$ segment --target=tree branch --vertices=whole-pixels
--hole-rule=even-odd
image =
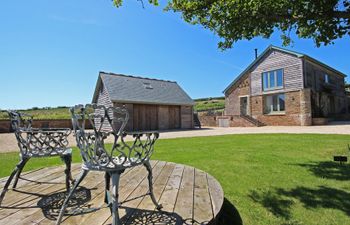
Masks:
[[[342,11],[334,11],[333,16],[337,18],[350,19],[350,12]]]

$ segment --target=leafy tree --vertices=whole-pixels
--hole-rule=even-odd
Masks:
[[[165,9],[181,13],[184,20],[191,24],[198,24],[212,31],[219,36],[221,40],[218,45],[221,49],[231,48],[235,42],[245,39],[249,40],[255,37],[259,37],[269,38],[273,32],[279,30],[282,32],[281,37],[283,41],[283,45],[290,45],[291,41],[291,34],[294,33],[300,38],[306,38],[313,39],[317,47],[330,44],[335,40],[344,36],[350,36],[350,0],[168,0],[168,4]],[[117,7],[121,6],[123,0],[113,0]],[[152,5],[158,5],[158,0],[148,0]],[[143,4],[142,0],[139,0]]]
[[[350,84],[349,83],[345,83],[345,91],[348,95],[350,92]]]

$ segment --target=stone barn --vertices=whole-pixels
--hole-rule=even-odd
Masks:
[[[119,74],[100,72],[98,78],[92,102],[100,105],[111,106],[124,106],[128,109],[129,115],[129,121],[126,128],[127,131],[154,130],[183,129],[190,129],[194,127],[193,116],[193,107],[195,103],[177,83],[173,81],[160,80]]]
[[[258,57],[224,90],[225,98],[225,116],[218,119],[223,126],[257,126],[264,125],[277,126],[281,125],[286,126],[294,125],[303,126],[324,124],[328,120],[339,120],[347,116],[348,111],[347,98],[345,91],[345,74],[305,54],[304,54],[274,46],[270,46]]]

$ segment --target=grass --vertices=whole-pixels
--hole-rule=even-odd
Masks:
[[[335,224],[350,224],[350,164],[340,165],[331,161],[334,154],[347,154],[346,148],[350,140],[349,135],[275,134],[251,134],[249,135],[234,135],[158,140],[153,159],[157,159],[190,165],[203,170],[214,176],[221,184],[225,193],[224,216],[220,224],[245,224],[249,225],[262,224],[283,224],[287,225],[312,224],[322,224],[326,225]],[[0,172],[0,176],[8,176],[18,159],[18,153],[0,154],[2,166]],[[42,160],[29,161],[26,170],[44,166],[56,165],[61,164],[60,159],[52,159]],[[73,162],[80,162],[78,150],[74,149]]]
[[[23,112],[32,115],[34,119],[71,119],[68,107],[61,107],[57,108],[48,108],[36,109],[20,110],[18,111]],[[0,120],[7,120],[9,119],[8,114],[6,111],[1,111],[0,114]]]
[[[196,104],[194,108],[196,112],[197,111],[202,111],[215,110],[224,109],[225,107],[225,100],[223,99],[209,99],[207,100],[199,101],[195,101]]]

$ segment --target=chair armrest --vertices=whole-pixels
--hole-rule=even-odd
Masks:
[[[33,128],[29,129],[20,129],[19,132],[24,133],[40,133],[49,135],[50,134],[59,133],[64,135],[65,136],[69,136],[71,133],[71,129],[67,128]]]

